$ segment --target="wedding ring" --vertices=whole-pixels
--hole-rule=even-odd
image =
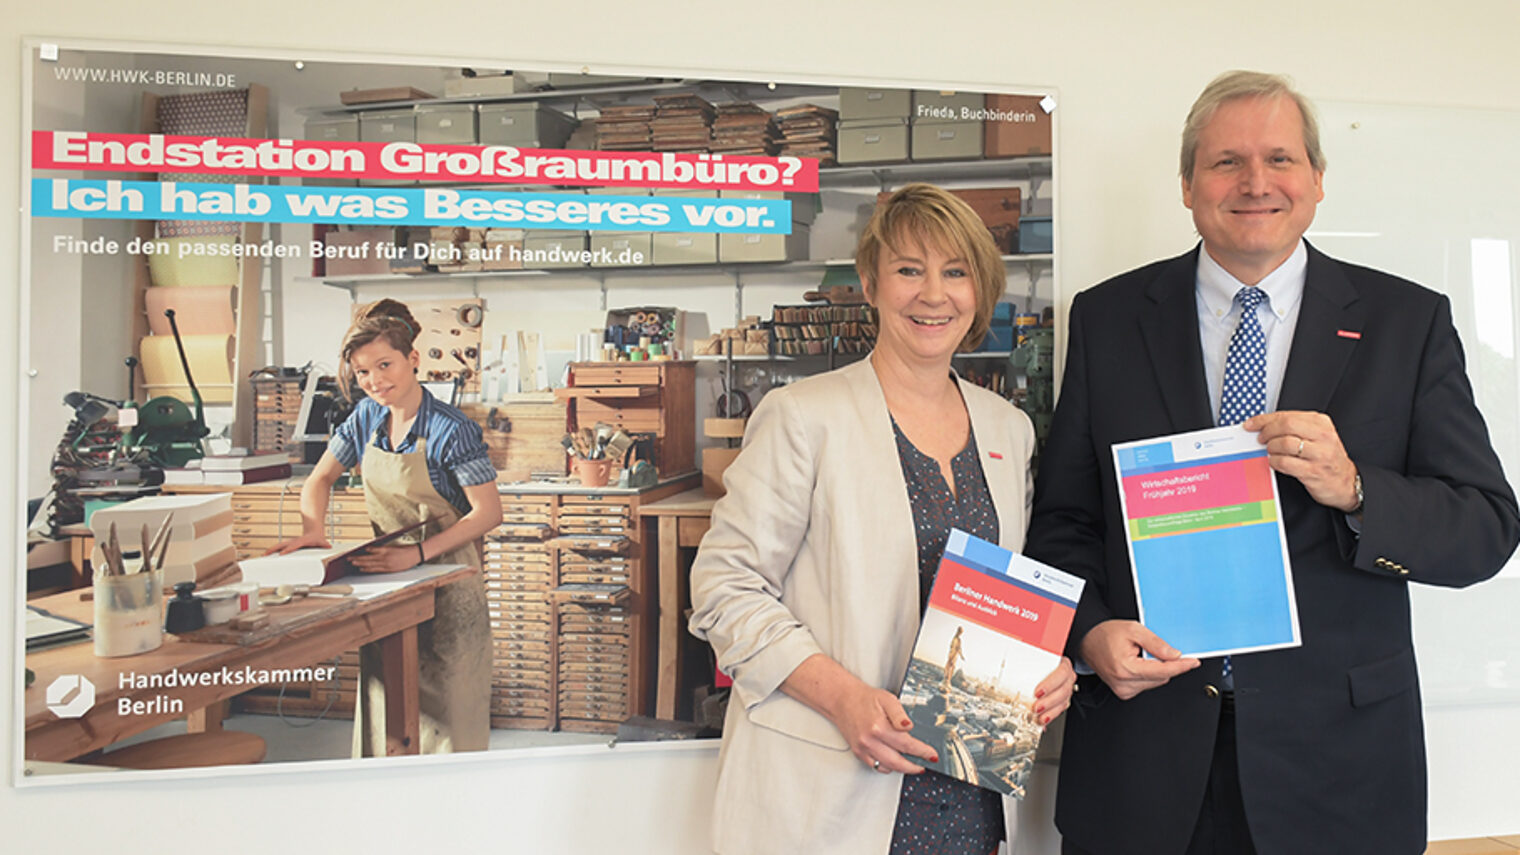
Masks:
[[[1301,457],[1306,443],[1305,439],[1301,438],[1300,437],[1298,446],[1294,456]]]
[[[873,770],[877,771],[881,771],[881,762],[878,760],[872,760],[872,766]]]

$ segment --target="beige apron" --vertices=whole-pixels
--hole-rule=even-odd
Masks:
[[[420,754],[481,750],[488,748],[491,665],[491,649],[484,581],[478,574],[441,587],[435,593],[435,617],[418,627]],[[412,453],[382,451],[372,440],[363,457],[363,483],[368,513],[377,534],[429,520],[421,534],[397,542],[414,543],[450,527],[460,519],[460,513],[431,485],[425,455],[425,438],[419,437]],[[383,671],[377,642],[360,647],[360,680],[355,716],[353,756],[386,756],[386,739]],[[465,564],[478,570],[483,566],[478,541],[429,558],[429,563]]]

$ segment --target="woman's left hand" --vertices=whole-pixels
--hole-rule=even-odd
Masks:
[[[1036,702],[1033,710],[1042,725],[1047,724],[1052,721],[1069,707],[1072,695],[1075,690],[1076,675],[1070,660],[1063,656],[1058,667],[1038,684],[1035,691]]]
[[[414,544],[404,546],[382,546],[368,549],[352,558],[353,565],[363,573],[390,573],[404,571],[420,564],[419,550]]]

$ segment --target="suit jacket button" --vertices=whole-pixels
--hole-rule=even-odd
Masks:
[[[1207,684],[1204,688],[1205,696],[1211,699],[1219,698],[1220,693],[1219,689],[1215,686],[1211,684]]]
[[[1384,557],[1380,557],[1375,560],[1375,565],[1379,567],[1387,567],[1390,563]]]

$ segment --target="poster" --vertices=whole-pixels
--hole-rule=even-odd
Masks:
[[[426,751],[428,724],[410,699],[413,637],[425,634],[444,591],[473,577],[445,566],[373,597],[340,591],[249,590],[236,565],[287,540],[300,528],[299,483],[351,406],[338,389],[338,345],[357,307],[387,297],[407,303],[420,321],[418,377],[480,424],[497,472],[506,520],[485,538],[481,691],[488,692],[486,750],[604,746],[610,741],[707,735],[723,693],[705,685],[700,649],[660,610],[654,530],[637,508],[698,484],[699,429],[721,388],[757,399],[768,388],[864,355],[874,329],[869,309],[854,301],[853,245],[881,192],[921,179],[967,193],[1006,253],[1009,305],[984,351],[964,357],[959,370],[1047,419],[1050,405],[1054,100],[1046,93],[990,94],[750,80],[694,80],[657,70],[614,77],[515,67],[474,68],[38,46],[27,66],[24,242],[28,359],[40,368],[24,416],[24,498],[38,501],[15,608],[51,640],[23,653],[32,682],[17,691],[17,781],[62,784],[121,766],[233,771],[263,764],[351,760],[360,667],[402,675],[374,697],[388,712],[373,755]],[[660,426],[629,427],[653,447],[661,486],[595,492],[568,481],[561,439],[567,427],[607,417],[555,396],[571,364],[607,356],[610,349],[690,370],[688,445],[672,445]],[[339,485],[322,525],[335,544],[373,536],[360,484]],[[178,498],[173,522],[130,514],[165,494]],[[179,621],[195,610],[227,622],[194,629]],[[163,579],[139,571],[144,553],[162,558]],[[98,568],[118,565],[130,572],[96,585]],[[664,668],[682,645],[684,671]],[[839,303],[808,302],[821,289]]]

